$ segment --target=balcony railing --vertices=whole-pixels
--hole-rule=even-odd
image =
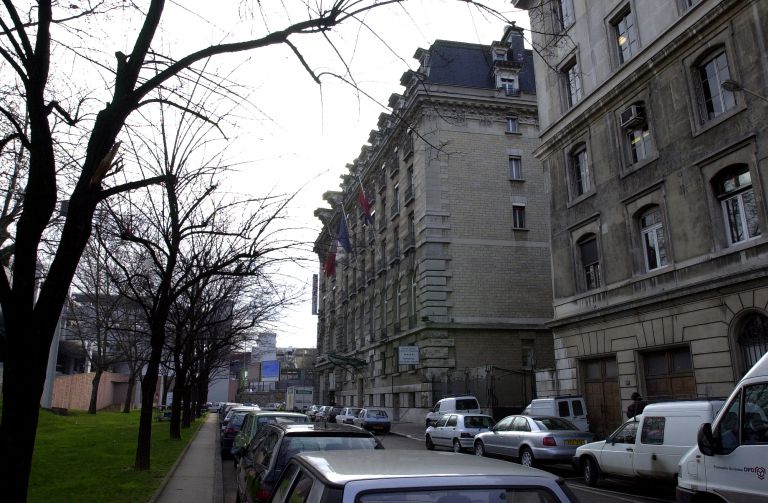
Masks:
[[[414,185],[410,184],[406,187],[404,194],[404,204],[408,204],[414,200],[414,191],[413,186]]]
[[[396,244],[392,249],[390,252],[390,261],[389,259],[390,264],[397,262],[400,260],[400,248],[398,244]]]
[[[399,169],[399,160],[397,152],[393,152],[387,161],[387,165],[390,177],[394,176],[398,173]]]
[[[402,137],[400,144],[400,148],[402,152],[403,159],[407,159],[409,157],[413,154],[414,147],[412,134],[410,132],[406,132]]]
[[[403,253],[406,254],[415,248],[415,237],[412,232],[403,236]]]
[[[399,203],[392,203],[390,207],[390,218],[393,219],[397,217],[399,215],[400,211],[400,207]]]
[[[386,230],[387,223],[386,218],[379,218],[377,226],[379,234],[385,230]],[[384,217],[384,215],[381,216]]]
[[[386,265],[385,261],[383,257],[379,257],[376,262],[377,268],[376,267],[378,274],[382,273],[386,271]]]
[[[506,96],[514,97],[518,97],[522,94],[519,88],[508,87],[504,87],[503,89]]]
[[[377,179],[377,187],[379,192],[381,192],[386,189],[387,180],[386,173],[382,171],[378,176]]]

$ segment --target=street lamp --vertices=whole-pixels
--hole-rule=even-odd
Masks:
[[[721,84],[721,88],[729,92],[733,92],[742,91],[753,96],[758,98],[764,101],[768,102],[768,98],[752,91],[743,87],[741,83],[730,79],[726,79]]]

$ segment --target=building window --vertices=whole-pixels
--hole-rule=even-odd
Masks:
[[[617,45],[618,58],[620,65],[629,60],[638,50],[638,39],[636,29],[634,24],[631,10],[627,9],[620,14],[612,23],[612,27]]]
[[[651,157],[653,150],[653,145],[649,127],[649,122],[646,113],[646,109],[643,102],[636,102],[623,109],[620,114],[620,123],[625,144],[628,160],[630,164],[636,164]]]
[[[715,179],[715,190],[720,204],[727,236],[730,245],[757,237],[761,235],[755,197],[751,182],[751,175],[747,165],[742,164],[726,168]]]
[[[569,165],[570,179],[572,187],[572,197],[578,197],[591,191],[592,187],[586,146],[582,144],[575,148],[569,156]]]
[[[736,107],[735,95],[731,92],[723,89],[720,84],[731,78],[726,51],[722,49],[702,62],[695,69],[695,75],[698,97],[697,95],[701,122],[711,120]]]
[[[579,253],[579,260],[582,271],[585,290],[591,290],[601,287],[601,278],[599,258],[596,235],[592,234],[587,234],[578,241],[577,245]]]
[[[417,277],[416,272],[417,271],[413,270],[410,275],[409,307],[409,323],[412,328],[416,322],[416,306],[417,284]]]
[[[523,178],[522,173],[521,158],[518,156],[509,156],[509,175],[510,179],[515,180],[522,180]]]
[[[654,207],[642,214],[639,219],[641,232],[641,238],[646,270],[652,271],[667,265],[667,260],[666,245],[660,208]]]
[[[525,206],[519,205],[515,205],[512,207],[513,227],[515,229],[525,229]]]
[[[394,284],[394,323],[396,328],[399,326],[400,322],[401,313],[400,308],[401,299],[400,282],[399,280],[396,280]]]
[[[515,96],[519,95],[519,90],[515,79],[511,78],[503,78],[499,78],[500,86],[504,91],[507,96]]]
[[[506,122],[506,132],[511,133],[515,133],[519,132],[519,119],[516,117],[507,117]]]
[[[569,27],[574,21],[573,5],[572,0],[555,0],[553,3],[554,14],[556,27],[562,31]]]
[[[579,66],[576,60],[574,58],[572,61],[563,67],[561,71],[565,90],[566,104],[568,108],[572,107],[582,99],[582,85]]]

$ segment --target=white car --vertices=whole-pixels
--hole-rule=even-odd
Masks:
[[[554,474],[493,459],[470,456],[459,456],[445,452],[411,451],[387,450],[357,450],[347,451],[303,452],[294,456],[283,471],[270,502],[275,503],[287,503],[298,501],[333,503],[357,502],[362,503],[408,502],[455,503],[487,502],[492,503],[537,501],[535,502],[561,503],[578,501],[565,483]]]
[[[461,396],[446,397],[438,401],[435,405],[427,414],[425,418],[425,428],[432,425],[445,414],[456,413],[472,413],[481,414],[482,410],[476,397],[469,395]]]
[[[343,424],[354,424],[354,420],[359,414],[362,409],[354,407],[345,407],[336,417],[336,423]]]
[[[473,449],[475,435],[489,430],[495,423],[492,417],[484,414],[446,414],[433,425],[426,429],[425,435],[426,449],[431,450],[437,446],[452,448],[455,453]]]

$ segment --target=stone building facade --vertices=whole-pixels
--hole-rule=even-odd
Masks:
[[[633,391],[650,400],[727,396],[735,383],[768,347],[768,215],[765,196],[768,170],[768,99],[768,2],[758,1],[681,0],[661,3],[632,0],[589,1],[583,0],[519,0],[512,3],[529,10],[537,53],[536,72],[542,145],[536,152],[551,180],[551,230],[554,300],[553,328],[556,364],[550,372],[539,372],[540,389],[547,387],[552,394],[586,394],[591,423],[598,433],[607,433],[621,422]]]
[[[548,182],[532,153],[539,145],[531,51],[523,48],[522,30],[510,25],[501,40],[489,45],[436,41],[428,50],[418,49],[419,70],[406,72],[400,80],[406,91],[390,98],[391,113],[382,114],[366,145],[342,177],[341,191],[325,194],[330,207],[315,211],[324,226],[314,245],[321,264],[317,329],[319,401],[346,406],[375,406],[388,408],[396,419],[422,421],[426,411],[443,393],[475,391],[474,383],[488,393],[480,397],[483,407],[523,407],[531,397],[534,365],[552,365],[552,333],[543,324],[551,318],[551,284],[549,250]],[[343,213],[353,250],[343,255],[336,242]],[[358,199],[361,186],[373,206],[373,224],[367,226]],[[328,275],[322,268],[334,246],[338,252],[335,273]],[[418,356],[418,363],[400,364],[400,347]]]

